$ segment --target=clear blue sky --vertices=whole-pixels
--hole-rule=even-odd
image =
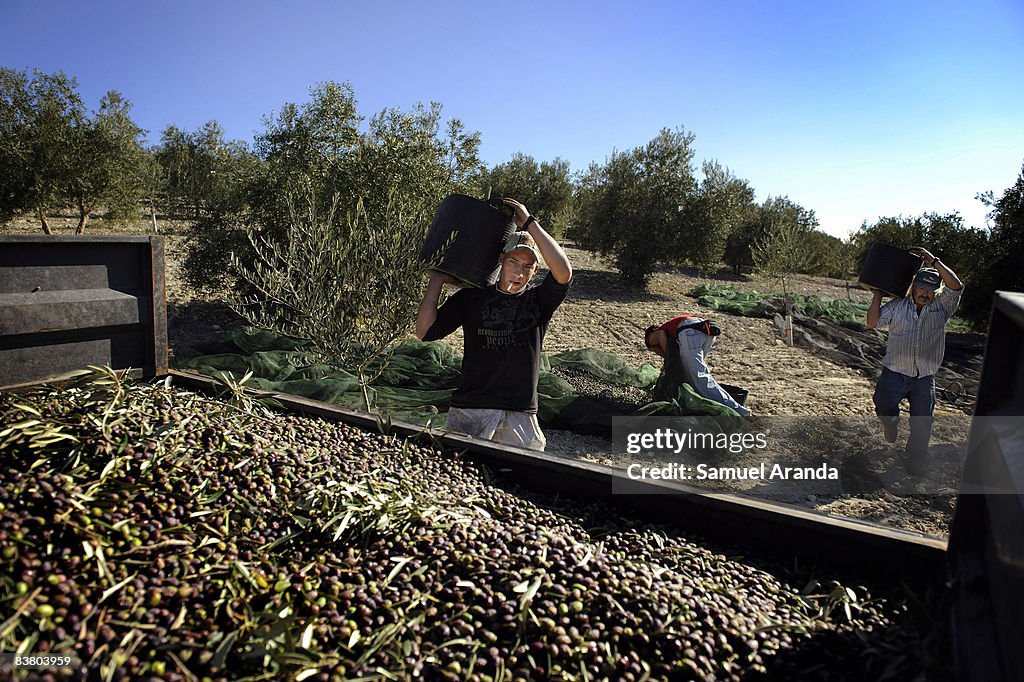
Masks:
[[[0,0],[0,66],[58,71],[76,77],[88,108],[95,109],[106,90],[119,90],[133,105],[133,118],[155,141],[169,123],[190,131],[215,118],[231,138],[249,142],[284,102],[307,102],[310,85],[324,81],[351,82],[363,115],[435,101],[482,136],[481,155],[489,165],[506,161],[518,150],[540,161],[561,157],[575,170],[650,141],[662,127],[682,127],[695,134],[696,162],[714,158],[751,183],[759,201],[782,194],[816,212],[823,230],[840,236],[877,217],[959,211],[969,224],[983,228],[985,210],[975,193],[991,189],[998,195],[1014,183],[1024,162],[1024,3],[1020,0],[901,0],[541,1],[497,2],[160,0],[106,1]]]

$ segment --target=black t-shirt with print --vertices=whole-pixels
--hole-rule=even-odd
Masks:
[[[529,287],[517,295],[503,293],[494,286],[483,289],[462,289],[454,294],[438,309],[437,318],[424,337],[424,342],[443,338],[461,326],[464,334],[464,350],[461,385],[452,396],[451,405],[455,407],[513,410],[535,413],[537,409],[537,388],[543,339],[552,315],[567,295],[569,284],[560,284],[548,273],[539,285]]]

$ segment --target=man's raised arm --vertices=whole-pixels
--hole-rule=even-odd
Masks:
[[[534,240],[546,265],[550,271],[553,278],[560,284],[567,284],[572,279],[572,268],[567,256],[562,248],[528,211],[522,203],[510,198],[504,198],[503,202],[514,209],[515,213],[514,219],[517,227],[528,232]]]

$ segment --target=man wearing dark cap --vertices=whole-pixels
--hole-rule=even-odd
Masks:
[[[462,327],[464,348],[461,385],[453,394],[447,420],[447,429],[480,438],[541,451],[547,443],[537,420],[538,395],[537,389],[543,340],[552,315],[565,298],[572,276],[572,268],[564,251],[520,202],[504,197],[503,202],[514,211],[514,221],[521,231],[513,233],[498,259],[500,270],[496,284],[485,289],[465,288],[451,295],[439,309],[438,304],[443,285],[457,283],[451,275],[432,270],[416,321],[416,336],[425,341],[441,339]],[[542,258],[550,271],[537,286],[529,286]]]
[[[907,398],[910,410],[910,433],[905,449],[905,466],[911,474],[924,474],[935,405],[934,376],[943,359],[945,343],[945,325],[956,311],[964,284],[949,267],[923,247],[915,247],[909,251],[920,257],[926,266],[917,271],[908,295],[881,305],[882,292],[876,289],[867,313],[867,328],[888,326],[889,330],[882,372],[877,383],[873,398],[877,414],[882,422],[885,439],[891,443],[897,440],[900,400]]]

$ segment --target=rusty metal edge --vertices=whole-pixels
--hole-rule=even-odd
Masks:
[[[52,235],[38,234],[11,234],[9,235],[0,235],[0,242],[55,242],[59,241],[64,242],[103,243],[107,242],[128,243],[147,243],[152,237],[144,235],[74,235],[56,234]]]
[[[151,330],[153,343],[149,345],[152,350],[151,364],[154,376],[159,376],[167,374],[169,370],[169,362],[168,357],[169,349],[166,296],[165,239],[161,236],[152,236],[147,238],[150,246],[150,255],[149,266],[151,281]]]

